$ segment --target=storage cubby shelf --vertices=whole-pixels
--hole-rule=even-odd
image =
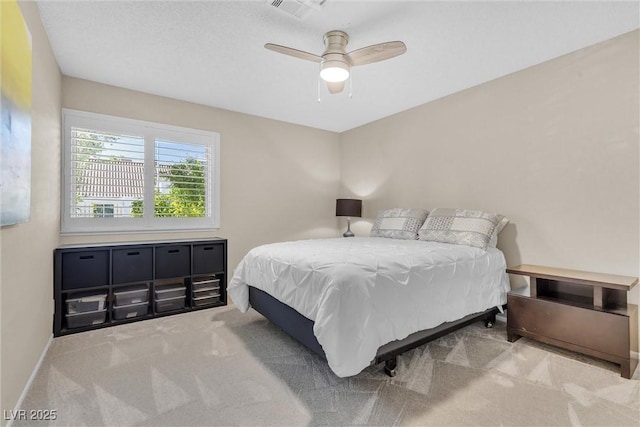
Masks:
[[[226,287],[227,275],[227,240],[215,238],[195,240],[173,240],[61,246],[54,251],[54,293],[55,307],[53,327],[54,337],[190,311],[226,305],[227,301]],[[205,302],[194,297],[192,282],[198,284],[204,276],[214,283],[214,289]],[[173,294],[155,291],[171,285],[177,287],[177,293]],[[93,301],[100,295],[106,295],[104,302],[104,322],[99,302]],[[86,311],[76,311],[83,303],[78,304],[77,298],[87,298]],[[127,298],[127,291],[141,294],[133,299]],[[175,295],[185,295],[182,300]],[[146,302],[146,310],[140,306]]]

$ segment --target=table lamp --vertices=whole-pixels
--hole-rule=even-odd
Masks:
[[[350,229],[350,221],[351,217],[361,217],[362,209],[362,200],[356,199],[336,199],[336,216],[346,216],[348,225],[346,231],[343,235],[343,237],[353,237],[354,233]]]

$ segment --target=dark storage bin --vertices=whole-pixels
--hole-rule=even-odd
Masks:
[[[119,288],[113,292],[116,306],[126,306],[134,304],[145,303],[149,301],[149,289],[147,285],[139,285],[135,286],[131,286],[127,287]]]
[[[220,284],[220,280],[214,276],[209,277],[202,277],[192,280],[192,290],[194,291],[199,290],[205,288],[210,288],[214,287],[219,288]]]
[[[93,293],[82,293],[69,295],[66,300],[67,308],[67,313],[72,314],[104,310],[107,293],[96,294],[94,291]]]
[[[104,323],[106,319],[106,309],[102,310],[82,313],[68,314],[66,315],[67,323],[68,328],[76,328],[97,325]]]
[[[72,289],[101,286],[106,286],[109,282],[109,250],[93,250],[89,251],[67,252],[62,254],[62,289]]]
[[[206,274],[222,272],[224,269],[224,246],[221,242],[220,244],[209,244],[193,245],[193,274]]]
[[[179,297],[186,297],[186,287],[182,284],[174,284],[171,285],[156,286],[155,291],[155,297],[156,301],[169,299]]]
[[[119,306],[114,307],[114,320],[121,320],[126,319],[143,316],[148,313],[148,301],[142,303]]]
[[[201,297],[193,299],[193,303],[195,307],[200,307],[217,303],[220,301],[220,296],[219,294],[215,296],[213,296]]]
[[[114,284],[137,282],[149,281],[153,279],[153,250],[151,247],[143,248],[117,249],[112,251],[112,280]]]
[[[168,245],[166,246],[157,246],[155,249],[156,253],[155,268],[155,277],[158,279],[190,276],[190,246],[186,245]]]
[[[185,295],[180,297],[176,297],[168,299],[158,300],[155,301],[156,308],[156,312],[160,313],[170,311],[182,309],[185,307]]]

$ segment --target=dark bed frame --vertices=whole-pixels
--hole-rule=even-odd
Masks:
[[[262,290],[249,286],[249,298],[251,306],[274,324],[320,356],[326,359],[325,353],[313,333],[314,322],[302,315],[294,309],[278,300]],[[401,340],[397,340],[386,344],[379,348],[372,364],[385,363],[384,372],[391,377],[396,376],[397,358],[400,354],[420,346],[479,320],[484,320],[485,326],[491,328],[495,322],[496,314],[500,311],[495,307],[481,312],[472,314],[455,321],[447,322],[433,328],[416,332]]]

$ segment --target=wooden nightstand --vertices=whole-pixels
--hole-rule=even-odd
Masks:
[[[508,341],[513,342],[523,336],[560,347],[610,361],[620,365],[621,377],[631,378],[638,363],[638,305],[627,303],[627,294],[638,282],[638,278],[530,265],[520,265],[507,269],[507,273],[530,277],[530,286],[516,289],[508,293],[507,310],[507,325]]]

